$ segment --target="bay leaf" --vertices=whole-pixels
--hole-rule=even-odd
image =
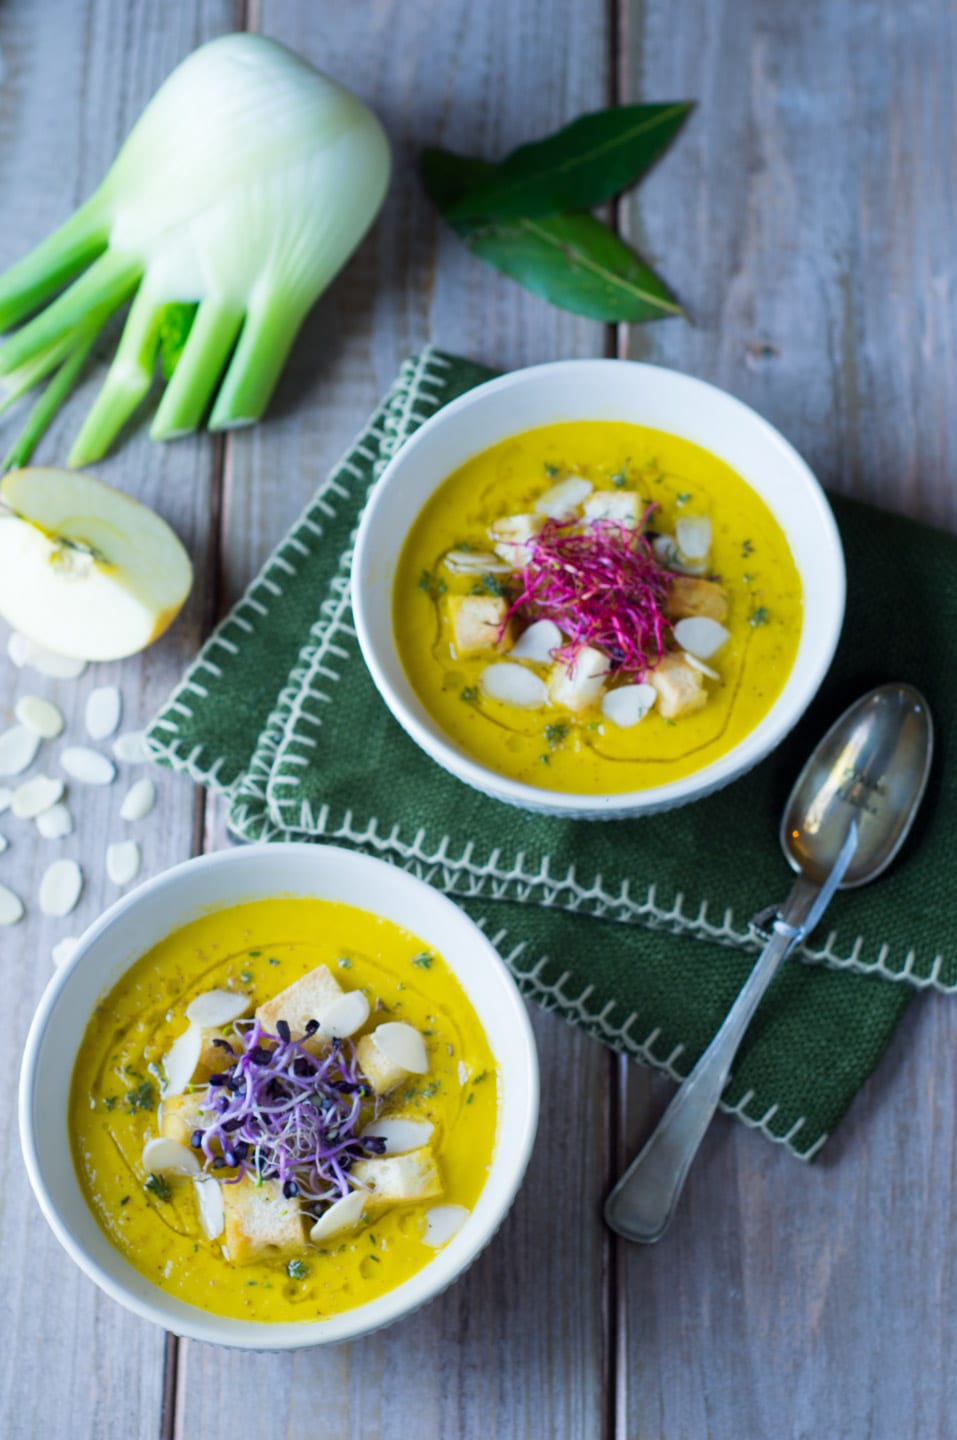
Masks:
[[[493,167],[483,178],[475,174],[458,200],[449,202],[448,219],[501,221],[594,209],[639,180],[672,142],[693,108],[688,101],[615,107],[579,117],[545,139],[521,146]]]

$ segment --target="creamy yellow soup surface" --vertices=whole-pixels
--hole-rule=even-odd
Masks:
[[[755,728],[782,689],[796,655],[802,627],[801,582],[784,533],[766,505],[737,473],[708,451],[674,435],[625,423],[584,421],[558,424],[516,435],[473,457],[436,490],[413,524],[400,557],[394,591],[394,631],[402,663],[422,703],[455,743],[491,770],[532,786],[586,794],[620,793],[663,784],[694,772],[723,755]],[[482,581],[473,575],[451,573],[443,558],[451,551],[490,550],[489,526],[502,517],[528,513],[546,491],[566,476],[582,476],[602,491],[634,491],[655,508],[646,523],[650,531],[672,534],[681,517],[707,516],[713,529],[706,574],[727,591],[729,638],[709,667],[718,669],[719,679],[703,678],[708,702],[698,712],[670,721],[653,709],[629,729],[613,726],[596,706],[576,714],[553,702],[538,710],[518,708],[483,694],[481,677],[490,659],[509,659],[507,642],[499,655],[458,655],[449,619],[449,600],[481,591]],[[492,579],[489,587],[509,592],[508,581]],[[547,681],[549,666],[531,666]]]
[[[97,1007],[86,1032],[74,1070],[70,1115],[74,1158],[87,1198],[103,1230],[134,1266],[163,1290],[206,1311],[253,1321],[309,1321],[346,1311],[390,1290],[427,1265],[437,1252],[424,1242],[427,1209],[435,1205],[474,1207],[489,1172],[495,1140],[499,1105],[497,1066],[480,1021],[446,962],[414,936],[381,917],[333,902],[281,897],[214,912],[173,933],[135,963]],[[162,1059],[186,1025],[183,1011],[192,998],[215,987],[241,991],[255,1007],[321,964],[329,967],[344,990],[363,989],[374,1007],[362,1034],[384,1021],[404,1021],[425,1035],[429,1073],[410,1077],[380,1103],[380,1114],[429,1120],[444,1191],[439,1199],[397,1206],[318,1247],[306,1242],[290,1269],[290,1257],[236,1266],[224,1256],[222,1242],[205,1240],[199,1225],[192,1180],[169,1174],[169,1199],[160,1198],[148,1185],[141,1157],[145,1141],[158,1134]]]

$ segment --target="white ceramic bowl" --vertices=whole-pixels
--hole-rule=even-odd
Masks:
[[[584,818],[618,818],[664,810],[703,796],[743,774],[771,751],[797,722],[819,687],[835,651],[844,614],[845,576],[842,549],[833,516],[819,483],[794,448],[758,414],[723,391],[681,373],[649,365],[613,360],[583,360],[552,363],[517,371],[477,387],[439,411],[401,447],[378,481],[361,522],[353,566],[353,606],[361,649],[378,690],[400,725],[442,767],[489,796],[533,810]],[[787,536],[804,588],[804,623],[796,661],[783,690],[763,720],[732,750],[698,772],[672,782],[625,794],[583,796],[529,786],[501,776],[474,760],[439,728],[415,694],[399,658],[392,623],[392,595],[399,552],[413,522],[432,492],[470,457],[517,433],[544,425],[578,419],[625,421],[673,433],[714,453],[738,472],[769,506]]]
[[[138,1315],[190,1339],[260,1350],[293,1349],[357,1337],[393,1322],[439,1294],[467,1268],[501,1224],[521,1183],[534,1141],[538,1112],[538,1071],[535,1044],[523,1001],[506,967],[484,935],[462,911],[430,886],[383,862],[335,847],[299,843],[244,847],[191,860],[151,880],[113,906],[86,932],[69,964],[55,976],[42,999],[28,1037],[21,1072],[19,1110],[22,1149],[31,1184],[47,1220],[67,1252],[108,1295]],[[502,1080],[499,1131],[490,1174],[473,1212],[459,1233],[421,1271],[385,1295],[335,1317],[302,1323],[248,1322],[207,1313],[163,1292],[133,1268],[104,1235],[86,1202],[72,1162],[68,1131],[68,1098],[75,1057],[94,1004],[138,957],[169,933],[209,910],[283,894],[327,898],[370,909],[409,930],[444,956],[478,1013],[500,1067]]]

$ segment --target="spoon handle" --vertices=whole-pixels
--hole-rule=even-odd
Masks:
[[[799,876],[773,928],[773,932],[716,1035],[678,1091],[649,1139],[607,1198],[604,1214],[608,1226],[627,1239],[647,1244],[658,1240],[668,1227],[695,1154],[717,1108],[739,1045],[772,978],[789,951],[813,928],[838,885],[852,857],[858,836],[854,825],[824,887]]]

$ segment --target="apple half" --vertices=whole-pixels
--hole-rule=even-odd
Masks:
[[[7,473],[0,485],[0,615],[30,640],[61,655],[90,661],[119,659],[142,650],[166,630],[182,608],[192,586],[192,566],[187,552],[169,525],[153,510],[116,489],[86,474],[50,468],[30,468]]]

